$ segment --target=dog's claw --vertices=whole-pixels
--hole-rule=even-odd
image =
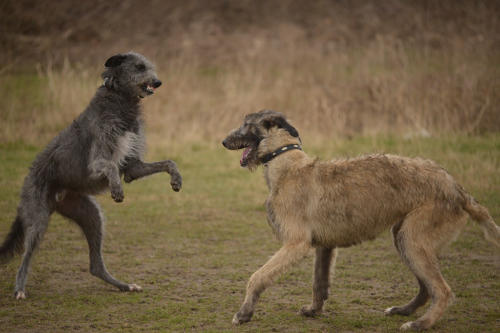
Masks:
[[[242,324],[250,321],[253,313],[243,314],[240,312],[239,312],[235,314],[232,320],[232,324],[235,325],[240,325]]]
[[[114,201],[118,203],[121,202],[123,202],[124,198],[124,194],[122,189],[121,188],[119,189],[111,190],[111,196]]]
[[[180,175],[172,179],[170,183],[173,190],[176,192],[180,191],[180,190],[182,187],[182,179]]]
[[[416,321],[412,321],[404,323],[400,328],[401,331],[413,330],[418,331],[424,330],[430,327],[429,322],[417,320]]]
[[[388,316],[393,314],[392,311],[394,308],[395,307],[388,307],[390,308],[386,308],[384,311],[384,315]]]
[[[142,292],[142,287],[138,286],[140,285],[134,284],[129,284],[128,287],[129,287],[129,291],[136,292]]]
[[[299,314],[304,316],[307,317],[315,317],[320,314],[321,311],[319,311],[314,309],[313,310],[311,306],[303,306],[299,312]]]
[[[119,291],[126,292],[142,292],[142,287],[136,284],[124,284],[118,287],[121,290]]]
[[[407,316],[411,314],[412,313],[403,307],[400,307],[395,306],[387,308],[383,311],[386,316],[398,314],[397,315]]]
[[[15,296],[16,300],[25,299],[26,297],[25,293],[22,291],[17,291],[15,294]]]
[[[406,322],[408,323],[404,323],[400,328],[401,331],[405,331],[409,330],[413,328],[412,326],[413,322]]]
[[[171,185],[172,189],[176,192],[179,192],[181,188],[181,184],[175,183],[171,183]]]

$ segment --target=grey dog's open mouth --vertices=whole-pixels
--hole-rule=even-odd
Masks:
[[[152,95],[154,92],[156,88],[151,85],[147,84],[143,84],[145,85],[142,85],[142,90],[146,92],[148,95]]]

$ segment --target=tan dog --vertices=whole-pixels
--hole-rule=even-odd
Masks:
[[[277,275],[306,255],[312,247],[316,249],[312,304],[303,308],[300,313],[308,317],[321,312],[328,293],[330,267],[335,261],[335,248],[351,246],[373,238],[391,226],[396,249],[417,279],[420,287],[419,293],[406,305],[388,308],[386,314],[408,315],[431,299],[431,306],[423,316],[412,322],[405,323],[400,329],[425,329],[430,327],[440,318],[453,297],[451,290],[440,273],[437,255],[441,248],[456,237],[469,216],[480,224],[488,241],[500,246],[500,229],[494,222],[487,209],[477,203],[445,170],[429,160],[408,158],[391,155],[370,155],[352,159],[323,162],[308,156],[301,150],[298,131],[288,123],[282,114],[268,110],[246,115],[243,125],[230,133],[222,144],[228,149],[245,149],[240,164],[253,169],[263,163],[265,178],[270,192],[267,202],[268,221],[274,232],[283,243],[283,247],[262,267],[252,275],[248,283],[246,297],[239,311],[233,318],[234,325],[250,321],[260,295],[272,282]]]

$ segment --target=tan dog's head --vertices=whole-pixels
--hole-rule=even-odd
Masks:
[[[235,150],[244,149],[240,162],[241,167],[248,167],[251,171],[261,164],[260,157],[284,145],[300,142],[299,134],[295,128],[289,124],[283,114],[270,110],[263,110],[258,112],[246,115],[243,123],[240,127],[230,132],[222,143],[224,147],[230,150]]]

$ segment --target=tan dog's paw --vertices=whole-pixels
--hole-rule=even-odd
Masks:
[[[311,318],[318,316],[321,312],[321,310],[317,310],[312,308],[313,307],[309,305],[301,308],[301,311],[300,309],[299,314],[304,316],[307,317],[313,317]]]
[[[253,313],[242,314],[240,310],[240,312],[236,313],[233,318],[232,321],[233,325],[239,325],[250,321],[252,317]]]
[[[416,330],[423,330],[427,328],[422,325],[422,322],[416,321],[412,321],[414,322],[408,322],[403,324],[400,329],[401,331]]]

